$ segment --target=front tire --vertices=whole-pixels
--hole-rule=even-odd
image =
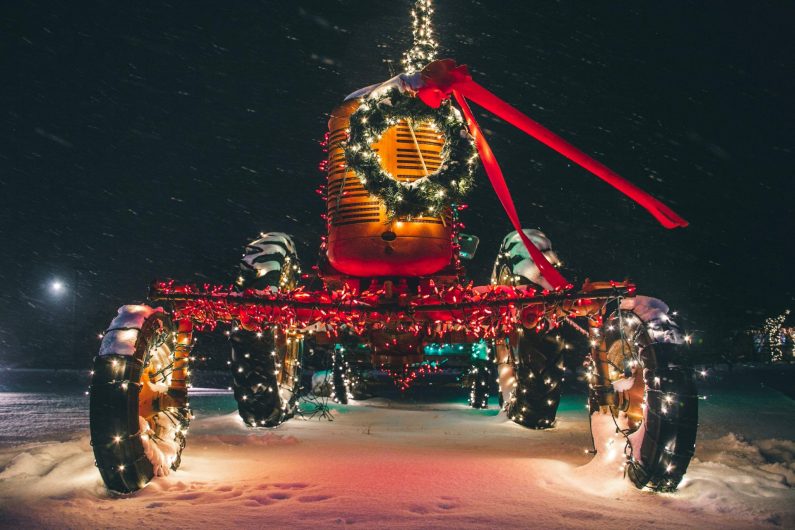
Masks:
[[[239,331],[231,336],[232,350],[230,364],[233,377],[233,388],[239,414],[245,423],[252,427],[275,427],[294,416],[300,387],[300,364],[304,341],[300,335],[281,332],[275,329],[261,333]]]
[[[503,351],[501,363],[513,368],[512,373],[503,384],[509,385],[508,392],[502,392],[508,396],[504,406],[509,419],[522,426],[534,429],[546,429],[554,426],[561,395],[561,383],[564,371],[563,354],[565,343],[559,336],[552,333],[540,334],[523,329],[510,337],[502,348],[509,348],[508,352]],[[500,380],[506,380],[504,373]]]
[[[237,331],[230,338],[232,346],[230,360],[233,379],[233,388],[239,414],[245,423],[252,427],[275,427],[294,416],[300,387],[300,366],[303,349],[303,337],[296,333],[276,327],[256,332],[250,329]],[[236,284],[242,290],[250,289],[274,293],[290,291],[296,287],[301,270],[294,242],[289,235],[279,232],[268,232],[246,246]],[[241,321],[241,327],[245,328],[247,323]]]

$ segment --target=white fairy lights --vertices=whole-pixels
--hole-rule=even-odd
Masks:
[[[425,65],[434,60],[438,51],[438,44],[434,38],[432,24],[432,18],[433,10],[431,0],[417,0],[415,7],[411,12],[412,19],[413,45],[411,49],[404,53],[402,61],[403,66],[406,72],[410,74],[421,70]]]
[[[772,362],[779,362],[784,360],[784,343],[782,335],[782,329],[786,320],[791,312],[788,308],[780,315],[776,317],[771,317],[765,320],[763,330],[767,344],[770,350],[770,357]]]

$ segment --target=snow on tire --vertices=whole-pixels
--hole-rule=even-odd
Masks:
[[[300,264],[297,256],[295,244],[289,235],[279,232],[262,233],[260,238],[250,242],[246,247],[240,265],[240,273],[235,284],[240,288],[260,290],[268,290],[272,292],[291,288],[294,284],[296,275],[300,272]]]
[[[95,357],[90,392],[90,425],[91,441],[96,463],[105,484],[110,490],[121,493],[130,493],[142,488],[157,476],[163,476],[178,468],[191,415],[187,402],[187,374],[192,339],[190,325],[176,326],[163,310],[141,305],[128,305],[121,308],[103,337],[99,354]]]

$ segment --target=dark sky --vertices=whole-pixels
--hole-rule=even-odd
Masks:
[[[409,1],[329,0],[278,2],[3,2],[0,8],[0,336],[0,365],[63,363],[75,355],[82,366],[93,356],[92,335],[104,328],[119,304],[144,299],[149,280],[159,277],[229,281],[243,245],[263,229],[294,233],[304,263],[313,264],[322,229],[323,204],[313,191],[324,177],[316,170],[328,112],[350,91],[390,77],[390,66],[410,44]],[[565,261],[584,279],[634,278],[641,292],[661,297],[687,317],[687,326],[716,348],[729,330],[751,325],[794,304],[792,283],[795,60],[791,26],[795,3],[776,1],[637,2],[437,0],[435,23],[444,54],[470,65],[477,81],[667,203],[692,223],[684,230],[666,231],[641,209],[592,176],[521,133],[484,115],[480,118],[508,180],[525,225],[544,229]],[[465,223],[483,241],[470,275],[485,282],[499,241],[511,228],[482,172]],[[45,287],[55,276],[67,283],[67,293],[54,298]]]

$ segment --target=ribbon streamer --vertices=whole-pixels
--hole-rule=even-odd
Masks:
[[[500,167],[468,105],[467,98],[536,139],[597,176],[642,206],[666,228],[686,227],[688,223],[666,205],[527,116],[480,85],[473,81],[465,65],[456,65],[455,60],[445,59],[430,63],[422,71],[422,85],[417,94],[429,107],[438,108],[442,101],[452,95],[458,103],[474,136],[479,153],[490,181],[513,225],[542,274],[555,289],[566,287],[567,282],[523,233],[514,204]]]
[[[457,91],[453,91],[453,95],[461,108],[468,125],[474,137],[479,154],[485,168],[488,177],[500,201],[514,228],[524,244],[542,276],[548,281],[553,288],[557,289],[565,287],[569,284],[553,265],[548,261],[544,255],[529,239],[524,232],[511,195],[506,183],[502,172],[493,153],[472,113],[466,99]]]

